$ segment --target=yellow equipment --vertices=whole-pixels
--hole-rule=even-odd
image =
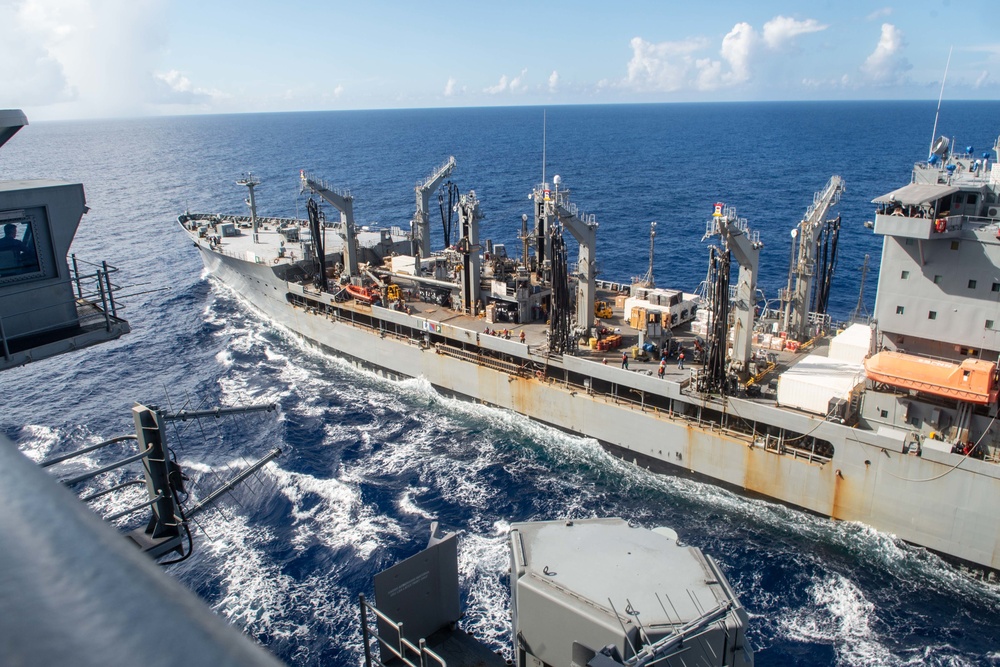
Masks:
[[[613,317],[613,312],[611,307],[606,301],[596,301],[594,309],[596,317],[602,319],[609,319]]]
[[[399,285],[395,284],[389,284],[386,289],[386,296],[387,300],[392,301],[400,300],[401,292]]]

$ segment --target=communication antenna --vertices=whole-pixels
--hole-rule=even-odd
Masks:
[[[543,109],[543,144],[542,167],[542,183],[544,184],[546,181],[546,116],[546,111],[547,110]]]
[[[649,259],[649,263],[647,272],[644,281],[649,288],[655,287],[653,270],[654,260],[654,238],[655,240],[657,222],[654,221],[650,223],[650,236]]]
[[[945,84],[950,64],[953,49],[953,45],[949,50],[949,55],[946,63],[946,67],[944,75],[942,79],[942,83],[939,96],[933,129],[929,154],[933,154],[934,150],[934,144],[936,136],[936,130],[938,123],[939,114],[942,101]]]
[[[865,254],[864,261],[861,270],[861,277],[858,300],[855,308],[851,316],[851,322],[858,322],[862,320],[862,313],[864,313],[864,319],[868,319],[869,315],[866,307],[864,303],[864,289],[866,277],[869,271],[870,254]]]

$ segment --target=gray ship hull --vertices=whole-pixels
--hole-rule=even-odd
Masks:
[[[480,335],[475,331],[383,308],[334,303],[332,298],[281,278],[286,263],[273,266],[222,254],[195,238],[207,269],[257,310],[314,344],[388,376],[424,378],[440,391],[515,412],[574,434],[592,438],[630,461],[692,474],[838,520],[857,521],[904,540],[981,567],[1000,570],[1000,529],[992,513],[1000,503],[1000,470],[995,465],[941,451],[925,450],[921,456],[901,452],[899,441],[867,430],[853,428],[811,415],[745,399],[708,399],[689,393],[688,383],[669,381],[572,356],[549,357],[515,341]],[[728,427],[736,422],[754,425],[754,432],[769,427],[812,435],[834,444],[832,458],[818,457],[792,447],[770,447],[767,440]],[[516,371],[516,364],[495,360],[523,361],[546,370],[530,374]]]

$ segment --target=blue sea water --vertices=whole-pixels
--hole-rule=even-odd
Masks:
[[[297,177],[302,168],[353,192],[358,223],[407,226],[414,206],[413,186],[452,154],[459,164],[452,179],[465,191],[474,188],[487,215],[482,234],[519,252],[518,232],[531,188],[542,179],[542,108],[485,108],[216,116],[31,124],[0,151],[0,179],[54,177],[85,183],[90,208],[72,249],[85,260],[105,259],[121,268],[132,333],[119,341],[0,374],[0,426],[30,456],[38,460],[128,431],[133,400],[173,406],[276,400],[280,415],[186,426],[171,435],[180,460],[205,489],[232,467],[278,446],[285,451],[255,487],[200,521],[193,558],[169,569],[221,613],[290,664],[355,665],[362,659],[355,604],[358,592],[370,592],[372,574],[422,548],[432,519],[463,533],[460,565],[467,626],[500,650],[507,649],[505,527],[516,520],[619,515],[647,526],[666,525],[719,560],[751,615],[750,636],[760,665],[970,665],[999,663],[1000,590],[932,554],[857,524],[838,523],[685,479],[650,474],[607,455],[595,442],[536,425],[516,415],[441,397],[423,380],[386,381],[304,346],[287,331],[259,317],[231,291],[205,276],[197,253],[174,222],[179,212],[242,212],[245,190],[232,184],[246,170],[262,178],[257,204],[262,215],[305,215]],[[546,110],[546,176],[559,174],[582,210],[596,215],[602,278],[625,281],[646,271],[649,221],[657,220],[656,283],[693,291],[706,273],[705,223],[716,200],[732,204],[764,241],[760,287],[772,299],[787,277],[791,230],[832,174],[845,178],[840,255],[830,303],[834,316],[846,317],[857,303],[864,254],[873,258],[863,303],[872,310],[881,242],[862,224],[874,215],[870,200],[907,182],[912,163],[926,157],[934,115],[933,102],[839,102],[554,107]],[[1000,102],[945,102],[938,133],[987,151],[1000,133]],[[122,498],[98,509],[129,504]]]

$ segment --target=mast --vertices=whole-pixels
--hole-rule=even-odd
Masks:
[[[929,155],[932,155],[934,151],[934,144],[936,136],[936,130],[938,123],[940,109],[943,97],[943,93],[948,72],[950,65],[950,60],[952,55],[953,45],[949,50],[949,55],[946,63],[946,67],[941,86],[933,128],[929,151]]]
[[[546,111],[547,110],[543,109],[543,144],[542,167],[542,178],[541,182],[544,184],[546,181]]]
[[[236,182],[237,185],[241,185],[247,187],[249,191],[249,197],[244,202],[250,207],[252,227],[252,236],[254,244],[259,242],[258,235],[258,222],[256,208],[254,188],[262,182],[259,179],[253,176],[252,172]]]
[[[869,268],[870,255],[866,253],[864,257],[864,261],[861,270],[861,276],[858,300],[855,308],[851,316],[851,321],[856,322],[860,320],[862,311],[867,318],[868,314],[867,309],[864,304],[864,290],[866,278]]]

